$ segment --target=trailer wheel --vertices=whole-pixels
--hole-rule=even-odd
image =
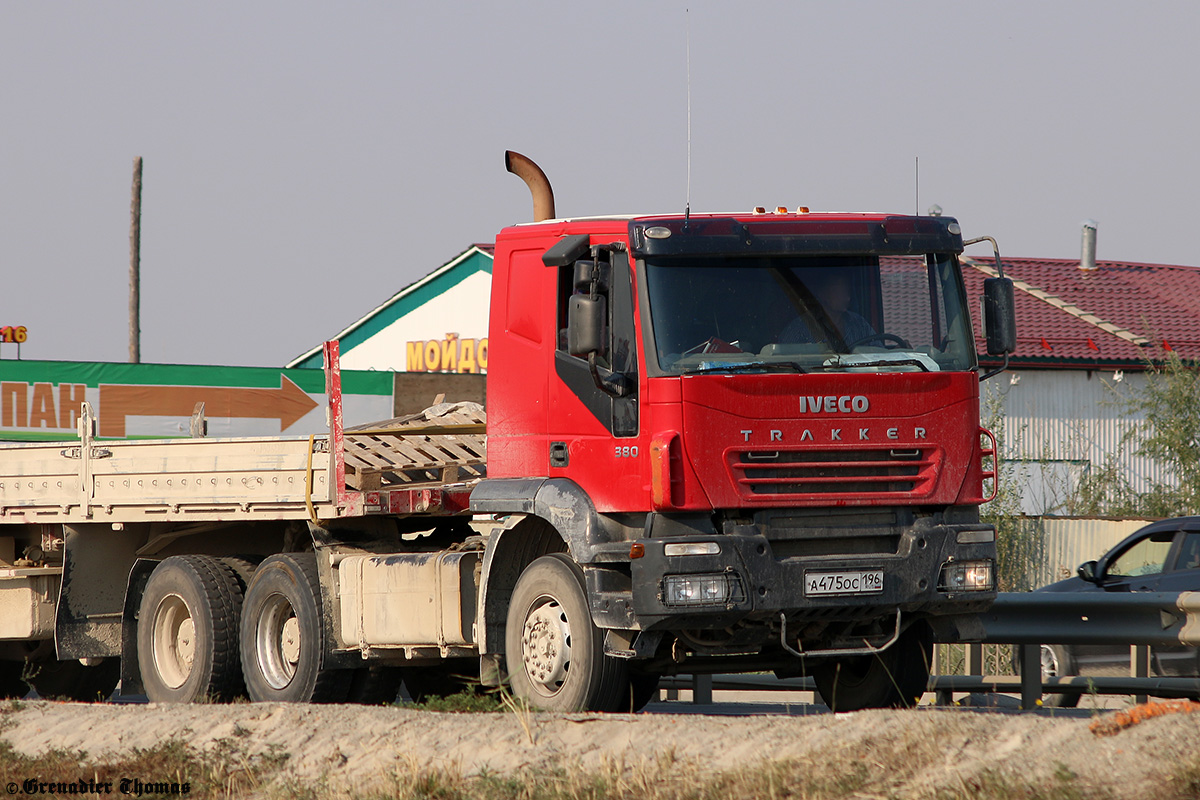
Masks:
[[[620,708],[629,683],[625,662],[603,655],[603,634],[593,625],[585,594],[582,570],[566,554],[555,553],[536,559],[523,572],[513,592],[506,622],[506,659],[513,693],[538,708],[559,711],[616,711]]]
[[[112,694],[120,679],[120,658],[112,657],[101,659],[100,663],[86,666],[77,660],[66,661],[42,660],[28,662],[27,680],[42,699],[63,699],[82,702],[106,701]]]
[[[872,655],[829,660],[811,667],[810,673],[824,702],[834,712],[850,711],[868,708],[902,708],[916,705],[928,684],[932,654],[932,633],[927,624],[917,623],[904,632],[892,646],[883,652]]]
[[[219,560],[228,566],[234,573],[241,592],[244,596],[254,572],[263,559],[263,556],[249,555],[239,555],[237,556],[222,556]]]
[[[308,702],[337,702],[345,699],[354,671],[324,668],[324,639],[321,595],[315,554],[293,553],[271,556],[260,564],[251,578],[243,607],[240,642],[243,673],[250,698],[255,701]]]
[[[141,676],[147,696],[152,702],[193,702],[205,700],[227,701],[239,695],[243,688],[238,652],[238,626],[242,602],[242,594],[233,571],[217,558],[201,555],[171,556],[161,562],[151,574],[142,597],[137,628],[137,649]]]

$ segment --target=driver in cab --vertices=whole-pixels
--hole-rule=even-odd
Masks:
[[[840,270],[825,270],[805,283],[819,307],[813,308],[814,303],[807,302],[810,313],[796,317],[780,332],[778,343],[810,343],[827,341],[836,347],[837,336],[848,347],[875,336],[876,332],[865,318],[850,309],[852,294],[849,276]]]

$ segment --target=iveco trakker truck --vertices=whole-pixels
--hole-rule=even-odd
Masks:
[[[0,454],[0,690],[95,698],[120,687],[158,701],[226,700],[357,701],[393,699],[402,679],[414,695],[451,690],[465,680],[504,683],[538,709],[627,710],[643,706],[666,674],[753,671],[812,676],[823,699],[835,710],[912,704],[926,688],[932,640],[966,638],[995,593],[995,534],[977,510],[995,492],[994,439],[979,424],[979,364],[960,264],[964,244],[958,222],[948,217],[812,213],[808,209],[557,219],[547,180],[535,164],[511,152],[505,161],[533,190],[536,221],[505,228],[496,237],[492,284],[486,417],[458,406],[357,429],[342,429],[336,342],[325,345],[331,431],[318,437],[97,441],[89,408],[82,409],[79,441],[8,445]],[[989,353],[1013,350],[1012,287],[1001,273],[984,284]]]

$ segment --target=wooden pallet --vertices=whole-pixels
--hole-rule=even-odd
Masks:
[[[486,416],[481,406],[473,403],[439,404],[418,414],[346,429],[344,433],[344,453],[347,487],[362,491],[475,481],[486,475]]]

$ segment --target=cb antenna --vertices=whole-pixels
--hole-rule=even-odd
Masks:
[[[686,168],[687,172],[685,206],[685,228],[690,218],[691,163],[691,102],[690,79],[690,9],[685,9],[685,45],[686,67],[687,99],[687,161]]]

